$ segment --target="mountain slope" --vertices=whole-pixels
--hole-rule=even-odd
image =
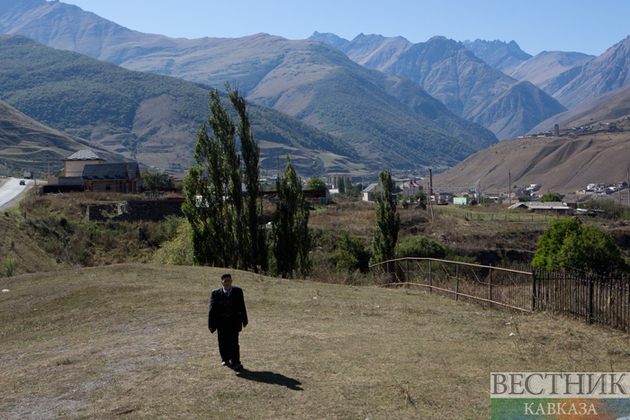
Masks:
[[[340,50],[346,53],[352,59],[368,67],[377,69],[388,75],[398,75],[416,82],[425,89],[429,94],[443,102],[449,110],[464,118],[481,124],[488,128],[501,140],[512,138],[525,133],[540,122],[566,109],[550,97],[533,86],[514,88],[519,82],[486,64],[460,43],[441,37],[435,37],[424,43],[412,44],[402,38],[386,38],[376,35],[360,35],[350,42],[342,43],[331,34],[315,34],[312,38],[341,45]],[[513,117],[506,117],[511,113]]]
[[[451,134],[428,117],[408,107],[386,91],[389,82],[386,76],[356,64],[341,52],[327,45],[312,40],[294,41],[262,34],[236,39],[216,39],[206,38],[195,40],[176,39],[134,32],[63,3],[47,3],[41,0],[18,0],[20,4],[29,3],[28,11],[0,10],[0,29],[21,33],[50,44],[88,53],[94,57],[120,64],[125,68],[172,75],[184,79],[221,87],[228,81],[246,92],[250,101],[272,107],[352,143],[368,162],[375,159],[382,165],[400,168],[411,168],[420,165],[450,166],[456,163],[466,154],[480,149],[460,136]],[[498,140],[490,131],[478,128],[475,143],[486,146]],[[445,110],[433,112],[453,121],[442,126],[465,126],[457,116]],[[337,103],[334,116],[322,104],[330,102],[331,93],[344,102]],[[343,93],[346,81],[352,88],[353,96]]]
[[[512,138],[524,133],[541,121],[566,109],[545,93],[526,82],[518,82],[495,69],[491,68],[459,43],[442,37],[435,37],[425,43],[416,44],[400,56],[396,63],[387,70],[387,74],[396,74],[414,81],[427,89],[428,93],[440,100],[451,110],[462,117],[481,124],[489,128],[502,140]]]
[[[555,85],[559,76],[564,73],[566,78],[571,74],[576,74],[587,63],[596,57],[585,54],[573,52],[550,51],[551,52],[544,51],[517,66],[511,68],[504,73],[520,81],[529,81],[552,96],[556,91]]]
[[[576,126],[588,125],[608,119],[615,119],[625,115],[624,105],[620,102],[612,101],[610,105],[606,105],[606,110],[604,114],[597,112],[597,115],[591,115],[599,105],[620,94],[630,88],[630,86],[625,86],[591,98],[584,101],[569,110],[554,116],[542,122],[532,129],[528,134],[536,134],[553,130],[555,123],[562,129],[570,128]],[[616,108],[621,105],[621,109]]]
[[[368,68],[383,71],[390,67],[398,58],[404,52],[414,45],[402,37],[384,37],[380,35],[368,35],[360,34],[351,41],[347,41],[329,33],[323,34],[316,32],[309,39],[317,40],[333,46],[343,52],[353,61]]]
[[[36,172],[41,175],[46,173],[49,168],[54,171],[62,167],[62,160],[78,150],[87,148],[91,149],[109,162],[125,161],[123,157],[82,139],[50,128],[36,121],[20,112],[3,101],[0,101],[0,160],[10,168],[16,169],[31,168],[35,167]]]
[[[512,184],[522,186],[532,183],[542,184],[541,191],[546,192],[570,193],[584,188],[590,183],[611,183],[626,180],[628,167],[627,158],[630,148],[630,131],[581,136],[572,140],[567,137],[556,138],[552,137],[544,138],[531,137],[500,142],[471,156],[451,169],[434,177],[434,185],[439,191],[450,190],[460,187],[478,186],[483,191],[508,191],[508,173],[511,172]],[[630,123],[624,122],[625,129],[630,129]]]
[[[628,70],[630,67],[630,36],[610,48],[603,54],[587,63],[582,67],[580,72],[569,80],[566,84],[557,83],[560,87],[552,96],[570,109],[585,100],[630,84],[630,74]],[[558,77],[560,78],[567,76],[564,74]]]
[[[462,41],[462,44],[476,56],[492,67],[501,71],[509,75],[511,70],[532,58],[531,55],[521,50],[518,44],[514,41],[507,43],[499,40],[491,41],[477,39],[474,41]]]
[[[76,53],[52,49],[23,36],[1,35],[0,40],[0,98],[36,120],[55,128],[91,140],[112,151],[137,159],[146,164],[177,170],[187,168],[193,161],[193,147],[196,141],[196,131],[208,115],[209,87],[166,76],[132,71]],[[276,157],[289,153],[301,174],[309,175],[330,171],[365,171],[373,161],[361,159],[354,148],[334,137],[321,132],[277,111],[250,104],[251,121],[255,139],[261,144],[261,168],[276,170]]]

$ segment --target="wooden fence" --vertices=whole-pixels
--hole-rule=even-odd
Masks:
[[[439,293],[452,297],[456,300],[464,299],[477,302],[484,305],[505,307],[525,312],[532,312],[536,310],[550,311],[582,319],[589,323],[597,323],[630,332],[630,276],[623,274],[607,277],[591,274],[575,275],[538,270],[528,271],[513,270],[504,268],[428,258],[413,258],[409,257],[382,262],[370,267],[374,270],[379,270],[390,279],[388,285],[394,286],[417,287],[427,289],[427,293]]]

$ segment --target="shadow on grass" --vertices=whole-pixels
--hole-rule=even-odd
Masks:
[[[244,369],[236,375],[241,378],[258,382],[284,386],[288,388],[293,390],[302,391],[301,382],[298,381],[292,378],[287,377],[281,374],[265,371],[255,372],[257,371],[251,371]]]

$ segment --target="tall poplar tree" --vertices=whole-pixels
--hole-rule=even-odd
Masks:
[[[375,211],[376,221],[376,225],[373,232],[372,246],[373,254],[373,263],[389,260],[394,258],[395,254],[395,250],[400,224],[400,217],[396,212],[396,204],[394,200],[394,196],[395,184],[389,171],[382,171],[379,175],[379,180],[383,191],[381,197],[377,196],[377,202]]]
[[[249,115],[245,101],[236,88],[229,92],[230,100],[239,117],[238,128],[237,132],[241,143],[241,153],[244,166],[243,178],[247,193],[245,204],[243,249],[244,253],[244,259],[249,262],[255,272],[267,270],[267,253],[265,233],[261,227],[262,217],[262,210],[258,211],[259,183],[260,172],[259,165],[260,147],[254,140],[249,121]]]
[[[184,181],[184,187],[186,198],[182,208],[191,226],[191,239],[194,263],[198,265],[208,265],[246,269],[257,265],[252,259],[249,229],[250,225],[243,210],[244,201],[242,188],[243,180],[243,171],[241,167],[241,157],[237,152],[235,138],[236,130],[233,119],[221,103],[219,91],[215,89],[210,93],[211,101],[209,105],[211,114],[198,132],[194,155],[195,163],[190,169]],[[236,104],[235,108],[239,116],[239,134],[244,140],[248,151],[245,155],[245,167],[257,173],[259,151],[251,133],[244,99],[237,92],[226,85],[230,101]],[[252,192],[248,183],[249,196],[255,205],[258,195],[257,184]]]
[[[306,276],[310,270],[309,252],[311,240],[308,228],[309,209],[303,191],[301,182],[287,155],[287,163],[284,173],[276,180],[277,200],[277,205],[273,220],[273,242],[272,247],[279,274],[284,278],[292,278],[295,272],[299,275]]]

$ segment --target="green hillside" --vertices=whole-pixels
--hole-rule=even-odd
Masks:
[[[53,128],[90,140],[112,151],[148,164],[162,167],[187,168],[192,162],[192,150],[199,125],[207,118],[210,87],[166,76],[126,70],[114,64],[102,62],[77,53],[51,49],[24,36],[0,36],[0,98],[30,117]],[[365,171],[366,167],[353,147],[330,135],[323,133],[284,114],[265,107],[249,105],[255,139],[260,142],[263,168],[276,168],[276,156],[288,154],[293,158],[301,174],[306,175],[328,171]]]

